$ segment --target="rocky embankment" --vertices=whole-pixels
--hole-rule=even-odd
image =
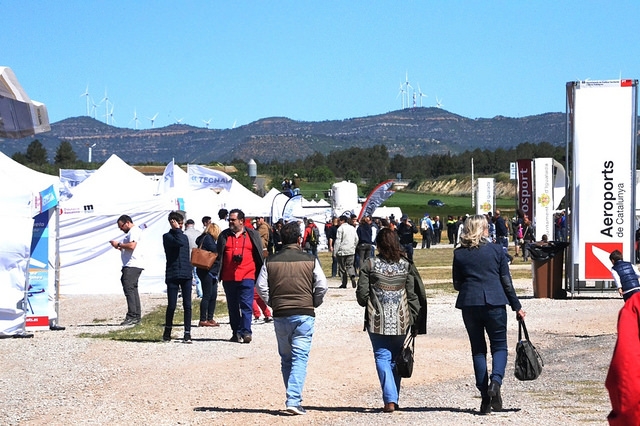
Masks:
[[[415,189],[416,191],[421,192],[454,196],[471,196],[472,190],[471,179],[462,178],[464,179],[451,178],[453,179],[439,180],[426,180],[419,184]],[[496,182],[495,189],[496,197],[503,198],[515,197],[516,189],[515,182]]]

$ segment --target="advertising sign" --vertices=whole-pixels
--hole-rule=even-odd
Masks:
[[[534,158],[535,180],[534,190],[535,196],[534,218],[535,230],[535,237],[536,241],[540,241],[545,233],[549,239],[553,241],[555,233],[553,216],[554,214],[553,189],[553,158]]]
[[[534,198],[533,187],[533,161],[530,159],[519,159],[517,162],[517,173],[518,199],[517,208],[530,219],[533,219]]]
[[[568,100],[573,103],[573,178],[572,252],[574,263],[578,264],[578,280],[611,280],[609,254],[616,249],[621,251],[625,260],[632,260],[635,222],[635,162],[636,100],[637,82],[630,80],[610,80],[606,81],[583,81],[573,83],[573,97]]]
[[[495,183],[495,178],[478,178],[477,181],[478,188],[477,193],[477,197],[476,214],[486,214],[489,212],[493,212],[495,208],[495,197],[494,193]]]

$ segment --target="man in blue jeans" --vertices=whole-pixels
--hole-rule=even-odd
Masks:
[[[267,258],[260,271],[256,284],[258,295],[273,308],[274,325],[278,346],[278,351],[281,358],[281,370],[286,390],[286,411],[292,414],[302,415],[307,413],[302,406],[302,392],[306,376],[306,368],[314,330],[315,316],[314,308],[320,306],[327,289],[327,281],[318,259],[313,255],[301,250],[302,239],[300,228],[295,221],[285,225],[281,231],[283,248],[274,255]]]

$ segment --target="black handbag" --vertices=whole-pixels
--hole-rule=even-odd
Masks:
[[[410,331],[405,339],[401,352],[395,357],[395,369],[398,375],[403,378],[410,378],[413,370],[414,359],[415,338]]]
[[[536,380],[541,373],[544,365],[544,361],[535,347],[530,341],[527,329],[524,320],[520,318],[519,322],[518,341],[516,348],[516,352],[515,369],[514,373],[517,379],[523,381]],[[524,331],[525,340],[522,339],[522,332]]]

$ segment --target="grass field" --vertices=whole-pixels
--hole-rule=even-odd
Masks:
[[[456,217],[462,215],[475,213],[475,209],[472,205],[472,201],[471,196],[452,196],[437,194],[430,194],[411,191],[397,191],[382,205],[390,207],[399,207],[403,212],[407,214],[416,222],[423,217],[424,213],[429,213],[433,218],[436,214],[445,219],[449,215]],[[331,184],[327,183],[313,182],[301,182],[301,193],[306,199],[315,200],[323,199],[325,192],[330,189]],[[496,208],[500,209],[503,215],[513,216],[515,209],[515,200],[510,198],[505,200],[501,198],[496,200]],[[440,207],[430,206],[427,204],[430,199],[438,199],[444,202],[446,206]],[[360,190],[360,195],[364,197],[369,194],[364,194]]]

